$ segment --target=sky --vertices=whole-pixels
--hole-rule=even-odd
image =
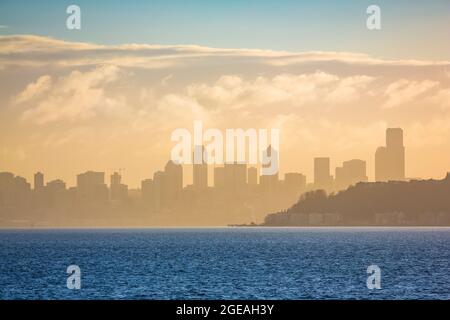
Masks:
[[[205,46],[227,48],[246,48],[300,51],[346,51],[367,53],[384,58],[444,59],[450,55],[450,0],[434,0],[430,1],[410,0],[383,1],[347,0],[334,1],[326,0],[311,1],[287,0],[229,0],[225,1],[187,0],[127,1],[125,6],[123,1],[57,1],[53,0],[33,1],[2,0],[0,4],[0,25],[7,27],[0,30],[0,34],[36,34],[74,41],[84,41],[105,44],[140,43],[175,44],[193,44]],[[82,14],[82,30],[74,32],[65,29],[65,10],[69,4],[79,4]],[[372,4],[380,5],[382,18],[382,29],[377,32],[368,32],[366,25],[366,8]]]
[[[65,28],[66,7],[74,2],[56,1],[1,1],[0,7],[0,171],[11,171],[30,180],[35,171],[44,171],[47,180],[61,178],[73,186],[76,174],[89,169],[109,172],[123,167],[124,182],[133,187],[163,168],[170,155],[172,131],[178,128],[192,129],[194,120],[202,120],[206,128],[280,128],[280,172],[303,172],[312,180],[313,156],[331,156],[332,171],[346,160],[357,158],[367,161],[369,178],[373,178],[375,148],[384,144],[384,132],[387,127],[402,127],[405,133],[407,177],[442,178],[450,168],[450,44],[450,1],[429,1],[412,1],[128,1],[126,6],[118,1],[78,1],[82,17],[81,30],[69,30]],[[366,28],[366,7],[374,3],[381,7],[382,30],[371,31]],[[191,172],[186,170],[187,182]]]

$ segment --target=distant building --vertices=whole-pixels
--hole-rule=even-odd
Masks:
[[[162,191],[161,198],[163,205],[168,206],[172,206],[181,193],[183,186],[183,169],[181,164],[177,164],[170,160],[167,163],[165,167],[163,179],[165,179]]]
[[[208,166],[204,157],[205,150],[204,146],[194,146],[193,165],[193,186],[196,191],[202,191],[208,188]]]
[[[110,199],[114,201],[124,201],[127,199],[128,195],[128,186],[124,184],[121,183],[121,175],[117,172],[113,172],[115,173],[110,176]]]
[[[403,144],[403,130],[400,128],[388,128],[386,131],[386,147],[380,147],[376,150],[375,157],[375,181],[391,181],[395,180],[400,181],[405,180],[405,148]]]
[[[366,162],[362,160],[356,159],[352,159],[354,160],[345,161],[342,167],[336,167],[335,172],[335,189],[340,190],[345,189],[351,185],[354,185],[359,182],[367,182],[368,178],[366,174]]]
[[[146,179],[141,182],[141,189],[143,201],[146,207],[156,212],[172,207],[180,196],[183,186],[183,170],[181,165],[177,164],[172,161],[168,161],[165,167],[164,171],[159,171],[155,172],[152,179]]]
[[[65,191],[66,190],[66,186],[65,182],[59,179],[50,181],[46,184],[46,188],[48,191],[55,192]]]
[[[34,174],[34,190],[37,191],[42,190],[44,186],[44,175],[40,172],[38,172]]]
[[[330,174],[330,158],[326,157],[316,157],[318,158],[314,158],[314,185],[315,189],[322,189],[328,191],[332,188],[333,178]]]
[[[0,206],[24,206],[28,202],[23,200],[27,198],[31,191],[31,187],[24,177],[16,176],[9,172],[0,172]]]
[[[108,193],[108,189],[105,183],[105,172],[100,172],[89,171],[77,175],[77,196],[81,202],[105,202],[109,199]]]

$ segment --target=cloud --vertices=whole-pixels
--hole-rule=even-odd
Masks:
[[[140,44],[106,45],[78,42],[70,42],[46,37],[31,35],[10,35],[8,36],[0,36],[0,65],[7,66],[30,66],[39,67],[51,65],[63,67],[74,66],[90,66],[100,63],[127,67],[157,69],[193,63],[202,63],[207,59],[212,59],[217,62],[230,61],[250,62],[275,67],[291,66],[315,63],[329,63],[359,66],[376,66],[421,67],[427,66],[450,67],[450,61],[429,61],[381,59],[372,57],[366,54],[346,52],[294,52],[251,49],[234,49],[214,48],[192,45],[162,45]]]
[[[68,76],[60,78],[52,85],[45,88],[48,92],[44,97],[36,101],[36,106],[25,111],[22,116],[23,120],[32,122],[41,125],[60,120],[79,120],[91,118],[102,108],[112,108],[118,102],[104,94],[105,92],[104,86],[116,80],[119,74],[119,68],[112,66],[104,66],[85,72],[73,71]],[[37,88],[39,82],[30,84],[22,93],[35,90],[28,88]]]
[[[298,108],[307,105],[319,105],[325,103],[329,106],[345,103],[349,103],[359,98],[365,91],[367,87],[375,78],[362,75],[347,77],[340,77],[336,75],[320,71],[308,74],[280,74],[270,78],[261,76],[253,80],[246,80],[236,75],[225,75],[218,79],[215,84],[211,85],[204,83],[187,86],[186,94],[205,108],[210,110],[221,109],[247,109],[260,108],[267,106],[279,105]]]
[[[52,84],[52,80],[49,75],[40,76],[36,81],[31,83],[21,92],[13,99],[14,103],[18,104],[26,102],[32,99],[36,98],[45,93],[50,89]]]
[[[390,84],[385,91],[385,95],[387,99],[385,103],[383,104],[383,108],[391,108],[413,102],[417,99],[425,94],[431,90],[439,86],[439,82],[435,81],[426,80],[420,81],[413,81],[405,79],[402,79]]]
[[[445,88],[447,89],[441,89],[436,92],[436,94],[429,96],[424,102],[428,105],[435,105],[441,107],[441,108],[450,110],[450,88]]]

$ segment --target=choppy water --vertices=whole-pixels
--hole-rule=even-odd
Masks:
[[[36,230],[31,231],[9,230],[0,231],[0,298],[5,299],[349,299],[450,299],[450,228],[410,228],[406,229],[382,228],[221,228],[215,229],[151,229],[129,230]],[[381,290],[368,290],[366,286],[367,266],[377,264],[381,269]],[[73,263],[81,268],[81,290],[69,290],[66,286],[67,275],[66,268]]]

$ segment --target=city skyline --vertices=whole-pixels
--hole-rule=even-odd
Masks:
[[[367,175],[366,161],[361,159],[350,159],[343,161],[342,166],[335,166],[335,175],[331,174],[330,157],[314,157],[314,176],[309,179],[302,171],[278,173],[272,175],[262,173],[259,166],[252,165],[246,162],[242,163],[237,162],[216,164],[207,164],[205,146],[194,146],[194,153],[198,152],[203,156],[199,156],[200,163],[184,164],[175,164],[172,160],[168,160],[163,171],[156,169],[151,176],[156,177],[174,166],[176,167],[181,180],[177,189],[189,187],[200,193],[209,187],[222,187],[228,177],[235,175],[231,171],[227,173],[227,168],[243,166],[245,179],[241,179],[245,185],[259,185],[266,178],[276,177],[276,181],[286,181],[286,176],[295,179],[293,175],[302,174],[305,187],[309,185],[311,189],[323,189],[327,191],[344,189],[359,182],[370,182]],[[395,155],[382,163],[377,158],[381,149],[386,149],[386,147],[378,147],[374,154],[376,166],[373,182],[392,181],[402,181],[406,179],[417,179],[417,177],[405,177],[405,148],[403,144],[403,130],[399,128],[386,128],[386,145],[392,148],[392,144],[396,144],[403,149],[397,161]],[[44,187],[49,183],[62,183],[67,186],[65,181],[59,178],[49,180],[45,184],[45,173],[38,171],[33,174],[33,189],[37,190]],[[79,187],[84,175],[92,175],[99,184],[105,184],[105,177],[106,171],[95,171],[90,169],[82,173],[76,174],[76,184],[67,187]],[[123,177],[121,172],[124,168],[110,168],[110,188],[125,186],[128,191],[128,186],[121,183]],[[186,171],[192,171],[193,180],[188,184],[184,179]],[[142,183],[153,178],[146,178],[141,181],[140,187],[132,189],[142,189]],[[377,175],[377,171],[387,171],[387,173]],[[29,180],[18,174],[17,177]],[[281,174],[285,179],[279,179]],[[269,145],[268,150],[273,148]]]
[[[288,223],[283,212],[294,204],[293,208],[304,202],[308,205],[312,199],[317,207],[331,212],[318,212],[292,218],[299,223],[313,225],[328,224],[358,223],[359,214],[349,220],[343,219],[343,215],[326,207],[326,200],[359,193],[353,201],[364,201],[364,194],[371,194],[372,201],[385,196],[385,191],[396,187],[402,198],[407,199],[405,192],[410,188],[416,192],[421,189],[430,194],[430,187],[439,189],[449,181],[450,173],[442,180],[419,180],[405,178],[406,159],[402,128],[386,128],[386,146],[377,148],[373,155],[376,162],[376,182],[368,180],[365,160],[353,159],[345,161],[332,172],[329,157],[317,157],[313,159],[314,165],[313,182],[307,183],[307,176],[299,172],[269,173],[261,169],[272,164],[263,164],[260,168],[236,161],[214,166],[205,164],[209,155],[204,146],[195,146],[194,151],[198,157],[189,167],[194,177],[193,183],[184,186],[183,165],[167,160],[165,166],[148,177],[142,179],[140,188],[132,189],[122,180],[121,167],[109,175],[109,186],[104,172],[88,171],[76,175],[76,186],[69,187],[62,179],[46,180],[43,172],[34,173],[33,186],[24,178],[9,172],[0,172],[0,225],[22,227],[47,226],[166,226],[219,225],[247,223],[253,225],[269,221],[282,224]],[[384,212],[382,206],[374,217],[369,209],[363,223],[399,223],[414,224],[419,222],[412,213],[405,221],[405,212]],[[422,223],[445,223],[446,215],[438,212],[430,216],[423,216]],[[264,153],[277,159],[278,151],[269,145]],[[209,174],[213,174],[213,181],[208,181]],[[408,204],[398,203],[408,209]]]

